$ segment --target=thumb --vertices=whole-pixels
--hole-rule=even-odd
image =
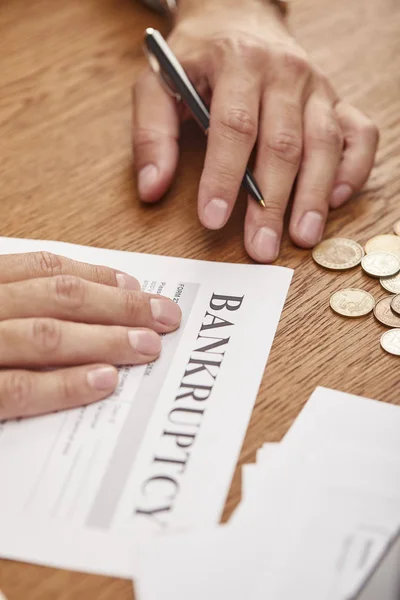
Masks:
[[[143,202],[154,202],[160,199],[166,192],[170,186],[177,166],[179,151],[178,147],[179,125],[179,118],[176,102],[161,86],[156,77],[151,71],[147,71],[135,85],[133,95],[133,147],[135,167],[137,171],[139,196]]]

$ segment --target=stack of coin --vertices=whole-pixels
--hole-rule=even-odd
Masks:
[[[315,247],[312,254],[315,262],[325,268],[338,271],[350,269],[360,265],[366,274],[379,280],[383,289],[392,294],[376,302],[373,296],[364,290],[353,288],[342,289],[334,293],[330,299],[330,306],[337,313],[346,317],[362,317],[372,312],[377,320],[385,326],[392,328],[381,336],[381,347],[387,352],[394,355],[400,356],[400,220],[392,226],[395,234],[387,234],[375,236],[366,243],[365,250],[355,241],[344,238],[334,238],[325,240]]]

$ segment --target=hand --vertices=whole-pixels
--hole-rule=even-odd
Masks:
[[[165,297],[142,293],[138,281],[132,277],[109,268],[89,265],[44,252],[38,253],[0,256],[0,421],[8,418],[23,417],[84,405],[106,398],[114,391],[118,381],[117,369],[113,365],[127,365],[147,363],[157,358],[161,350],[160,334],[175,330],[180,323],[181,311],[177,304]],[[39,371],[50,366],[53,370]]]
[[[364,185],[372,168],[378,141],[377,128],[361,112],[339,99],[326,77],[311,64],[307,56],[290,35],[277,9],[265,0],[180,0],[180,7],[175,25],[169,38],[170,45],[204,98],[211,103],[211,120],[206,158],[198,195],[198,209],[201,222],[210,229],[219,229],[227,222],[237,198],[246,165],[254,147],[256,148],[255,177],[263,193],[267,208],[263,209],[249,197],[244,229],[245,248],[254,260],[267,263],[277,259],[283,227],[283,218],[293,188],[294,195],[289,228],[292,240],[302,248],[312,247],[321,240],[329,209],[339,207]],[[157,201],[170,186],[177,166],[179,125],[182,109],[161,88],[155,76],[147,70],[134,87],[133,139],[140,197],[145,202]]]

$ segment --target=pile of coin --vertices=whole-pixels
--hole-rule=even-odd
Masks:
[[[343,238],[333,238],[325,240],[315,247],[312,254],[315,262],[319,265],[328,269],[339,271],[350,269],[361,264],[362,269],[371,277],[378,278],[383,289],[392,294],[376,302],[373,296],[365,290],[353,288],[342,289],[334,293],[330,299],[330,306],[337,313],[346,317],[362,317],[372,312],[378,321],[391,329],[383,334],[380,341],[382,347],[386,352],[400,357],[400,220],[393,226],[394,234],[378,235],[369,240],[365,246],[365,252],[360,244],[352,240]]]

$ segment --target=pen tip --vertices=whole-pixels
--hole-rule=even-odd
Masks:
[[[266,206],[265,202],[263,198],[262,197],[259,201],[260,205],[265,208],[266,208]]]

